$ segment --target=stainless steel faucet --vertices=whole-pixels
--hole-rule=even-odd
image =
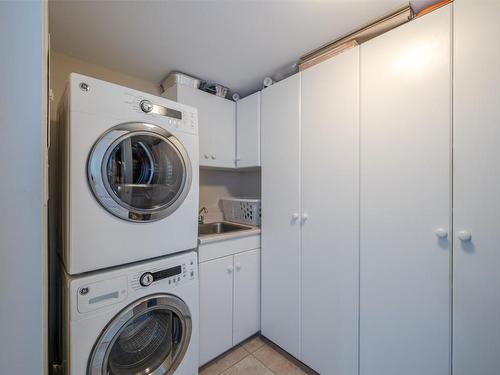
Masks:
[[[206,214],[208,213],[208,209],[205,207],[203,207],[199,210],[198,215],[198,224],[203,224],[204,222],[204,215],[202,214]]]

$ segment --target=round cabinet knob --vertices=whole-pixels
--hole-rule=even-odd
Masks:
[[[211,155],[211,159],[214,160],[216,159],[216,156],[215,155]]]
[[[153,104],[148,100],[142,100],[140,103],[140,107],[142,111],[146,113],[150,113],[153,109]]]
[[[307,213],[303,213],[302,216],[302,221],[305,222],[308,218],[309,217]]]
[[[472,236],[470,231],[464,230],[457,232],[457,237],[462,241],[466,242],[471,240]]]
[[[236,157],[236,161],[241,161],[241,157],[237,156],[239,157]]]
[[[204,154],[204,158],[207,159],[209,158],[209,155],[208,154]]]
[[[228,273],[232,273],[234,269],[232,265],[228,265],[227,268]]]
[[[439,228],[437,229],[436,229],[435,233],[438,238],[443,239],[447,238],[448,234],[448,232],[443,228]]]
[[[295,220],[297,220],[299,218],[299,214],[297,213],[293,213],[292,215],[292,219]]]
[[[238,261],[235,265],[236,270],[239,271],[241,269],[241,265]]]
[[[150,285],[154,280],[152,273],[148,272],[142,274],[139,281],[140,281],[141,286],[146,287]]]

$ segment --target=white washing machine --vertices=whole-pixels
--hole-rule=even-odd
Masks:
[[[72,73],[60,109],[60,148],[62,163],[62,209],[63,243],[61,256],[68,274],[76,274],[152,258],[197,247],[198,176],[199,172],[197,111],[193,108],[162,98],[85,76]]]
[[[65,273],[63,279],[63,373],[69,375],[110,375],[143,374],[193,375],[198,373],[198,276],[196,252],[186,252],[161,259],[82,276],[71,276]]]

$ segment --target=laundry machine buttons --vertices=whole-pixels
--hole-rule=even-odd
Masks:
[[[146,287],[150,285],[154,280],[153,274],[149,272],[147,272],[142,274],[139,281],[141,285],[141,286]]]
[[[142,111],[146,113],[150,113],[153,109],[153,104],[148,100],[142,100],[140,103],[140,107]]]

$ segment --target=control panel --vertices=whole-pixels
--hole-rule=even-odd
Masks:
[[[118,303],[124,300],[127,296],[127,280],[126,276],[121,276],[104,280],[83,285],[78,288],[77,293],[77,308],[80,313],[85,313]]]
[[[146,288],[157,283],[165,283],[166,285],[175,286],[196,278],[197,274],[196,272],[197,268],[196,262],[192,258],[182,263],[165,268],[160,267],[154,269],[141,271],[134,276],[132,280],[132,289],[139,289]]]
[[[197,133],[197,119],[195,113],[181,107],[175,107],[175,101],[171,107],[165,105],[165,103],[160,104],[155,102],[151,99],[144,96],[139,96],[132,93],[126,93],[126,103],[132,105],[134,111],[160,119],[169,126],[191,133]],[[168,101],[167,99],[163,99],[164,101]],[[173,107],[179,108],[178,109],[172,108]]]

